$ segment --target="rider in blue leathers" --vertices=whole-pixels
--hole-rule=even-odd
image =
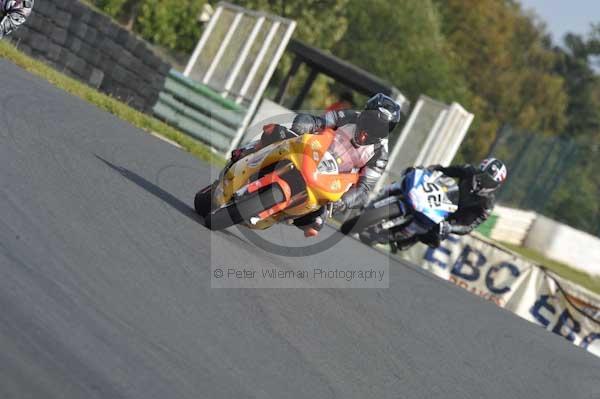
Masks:
[[[469,233],[483,222],[491,215],[495,202],[495,191],[500,188],[507,176],[506,166],[496,158],[487,158],[482,161],[478,168],[469,164],[445,167],[438,165],[429,166],[429,169],[440,171],[447,176],[458,179],[459,188],[459,197],[458,210],[449,217],[447,221],[442,222],[425,234],[417,235],[412,234],[410,226],[402,226],[391,230],[389,241],[394,243],[400,249],[406,249],[420,241],[432,247],[436,247],[450,234],[464,235]],[[385,188],[381,196],[395,195],[401,193],[401,182],[395,182]]]

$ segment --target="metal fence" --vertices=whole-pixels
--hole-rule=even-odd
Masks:
[[[171,70],[166,79],[163,91],[159,94],[159,98],[153,109],[155,115],[192,136],[210,145],[219,152],[225,153],[242,125],[247,110],[234,102],[224,98],[211,89],[188,78],[175,70]]]
[[[598,172],[600,169],[599,144],[592,139],[561,137],[549,137],[515,129],[505,125],[498,133],[498,137],[489,154],[501,159],[507,164],[508,174],[507,182],[498,194],[498,202],[508,206],[535,211],[556,220],[595,235],[600,235],[600,180]]]
[[[243,120],[229,144],[227,153],[237,146],[257,107],[259,102],[296,26],[294,21],[271,14],[250,10],[225,2],[219,2],[184,71],[184,76],[205,85],[225,98],[235,102],[248,110]]]

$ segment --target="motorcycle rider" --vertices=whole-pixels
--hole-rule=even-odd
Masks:
[[[356,171],[360,176],[358,182],[345,193],[340,201],[333,204],[334,211],[339,212],[349,208],[358,208],[366,203],[370,193],[386,167],[388,158],[387,137],[400,121],[401,115],[408,108],[408,102],[404,100],[398,102],[379,92],[368,100],[363,111],[341,110],[327,112],[322,116],[315,116],[307,114],[298,114],[293,120],[291,131],[279,125],[265,125],[260,140],[233,151],[229,165],[252,152],[278,141],[302,134],[317,134],[327,128],[335,129],[336,135],[329,150],[337,161],[338,170],[342,173]],[[306,237],[316,236],[322,227],[326,217],[325,206],[317,210],[294,220],[293,223],[304,231]]]
[[[34,4],[34,0],[0,0],[0,39],[7,35],[22,25],[30,14]]]
[[[390,240],[400,249],[407,249],[419,241],[423,242],[431,247],[438,247],[441,241],[447,238],[448,234],[466,235],[482,223],[491,215],[495,202],[495,191],[501,187],[507,176],[507,169],[503,162],[495,158],[485,158],[477,168],[469,164],[444,167],[440,165],[431,165],[428,169],[439,171],[447,176],[458,179],[459,192],[458,210],[445,221],[430,229],[424,234],[414,234],[415,226],[408,225],[391,230]],[[394,195],[401,192],[401,182],[396,182],[385,188],[382,196]],[[403,173],[405,174],[413,168],[409,168]]]

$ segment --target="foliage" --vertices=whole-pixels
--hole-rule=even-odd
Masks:
[[[351,0],[234,0],[234,3],[246,8],[268,12],[297,21],[297,25],[294,34],[295,38],[324,50],[330,50],[341,40],[348,26],[346,11]],[[315,110],[322,109],[335,100],[331,96],[331,80],[322,75],[318,75],[311,89],[307,102],[300,108]],[[277,85],[283,78],[292,65],[292,57],[286,53],[280,62],[271,82]],[[306,68],[301,68],[296,77],[291,83],[289,93],[298,93],[302,84],[307,77],[309,72]]]
[[[440,29],[440,23],[437,11],[430,0],[409,0],[401,2],[391,2],[384,0],[369,1],[369,13],[365,12],[365,3],[357,0],[296,1],[270,0],[236,0],[237,4],[250,8],[264,10],[298,21],[295,37],[310,44],[326,50],[377,75],[399,87],[413,99],[424,93],[443,100],[460,100],[468,95],[462,80],[453,70]],[[314,108],[322,107],[335,99],[329,95],[332,82],[319,75],[311,91],[310,106]],[[273,80],[277,81],[291,66],[291,58],[284,58]],[[291,92],[297,91],[308,71],[301,70],[297,79],[292,82]]]
[[[559,175],[554,177],[556,188],[548,198],[541,199],[540,203],[544,206],[543,213],[567,224],[600,236],[600,206],[596,200],[600,194],[599,156],[600,124],[600,80],[592,66],[593,58],[600,53],[599,27],[595,26],[587,37],[571,34],[565,35],[563,47],[554,46],[553,50],[557,56],[555,63],[555,71],[565,79],[565,90],[568,97],[566,112],[567,123],[561,135],[569,142],[577,144],[577,154],[562,169]]]
[[[115,18],[121,14],[123,7],[128,0],[95,0],[93,4],[106,13]]]
[[[94,0],[93,4],[111,16],[135,31],[147,40],[151,42],[176,51],[191,52],[200,36],[201,26],[197,19],[206,0]]]
[[[563,175],[557,178],[557,187],[550,197],[543,200],[544,208],[544,214],[548,215],[561,222],[596,235],[600,235],[600,203],[596,200],[600,194],[600,179],[597,171],[600,164],[597,146],[590,145],[589,140],[579,141],[579,148],[578,157],[565,168]]]
[[[465,158],[476,159],[484,156],[497,131],[503,123],[540,131],[546,134],[555,134],[561,131],[566,122],[564,116],[567,98],[563,88],[563,79],[553,72],[555,54],[546,48],[543,28],[534,25],[533,19],[522,13],[518,5],[510,1],[486,0],[435,0],[443,17],[443,31],[455,54],[454,61],[459,67],[474,97],[465,104],[467,108],[475,113],[476,117],[472,131],[461,149]]]
[[[449,49],[441,32],[440,20],[436,9],[430,0],[408,0],[400,2],[391,2],[387,0],[371,0],[369,4],[369,12],[365,12],[365,3],[358,1],[351,2],[347,8],[348,28],[345,34],[335,47],[335,53],[345,59],[387,80],[398,87],[412,99],[416,99],[421,93],[443,100],[449,101],[459,99],[465,95],[463,81],[457,76],[449,58]]]
[[[140,7],[139,14],[134,25],[134,29],[151,42],[161,45],[174,50],[191,52],[196,44],[200,36],[200,26],[197,18],[206,0],[143,0]]]
[[[329,49],[341,39],[347,28],[347,21],[345,15],[349,0],[235,0],[234,3],[246,8],[264,11],[295,20],[297,25],[294,37],[317,47],[324,49]]]
[[[567,135],[574,136],[589,134],[597,134],[600,129],[600,80],[591,66],[592,57],[600,55],[600,25],[594,28],[587,39],[579,35],[567,34],[564,40],[565,47],[553,47],[558,57],[556,64],[556,72],[566,80],[566,91],[569,97],[567,112],[568,122],[565,131]]]

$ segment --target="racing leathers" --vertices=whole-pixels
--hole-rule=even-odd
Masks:
[[[290,130],[297,135],[306,134],[317,134],[327,128],[335,130],[336,135],[329,150],[337,161],[338,170],[342,173],[353,172],[359,172],[358,182],[347,191],[339,202],[334,204],[334,211],[342,211],[349,208],[359,208],[367,202],[370,193],[386,167],[388,158],[387,139],[381,140],[375,144],[363,145],[356,145],[353,140],[357,119],[360,112],[348,110],[327,111],[323,116],[315,116],[307,114],[300,114],[295,117]],[[290,131],[277,125],[266,125],[259,142],[248,145],[238,153],[234,152],[232,156],[232,162],[262,147],[290,137]],[[326,210],[324,206],[317,210],[294,220],[294,224],[304,230],[311,228],[319,231],[322,227],[326,218]]]
[[[420,234],[413,234],[416,226],[401,226],[392,230],[390,240],[396,242],[399,249],[405,249],[420,241],[432,247],[436,247],[440,245],[441,240],[445,239],[450,234],[464,235],[469,233],[487,219],[492,212],[495,201],[494,194],[482,195],[474,192],[474,176],[482,172],[471,164],[444,167],[435,164],[427,169],[437,170],[448,176],[458,180],[459,190],[459,197],[458,210],[451,215],[447,220]],[[401,183],[397,182],[384,189],[384,197],[400,193]]]
[[[0,39],[7,35],[22,25],[30,14],[34,4],[34,0],[0,0]]]

